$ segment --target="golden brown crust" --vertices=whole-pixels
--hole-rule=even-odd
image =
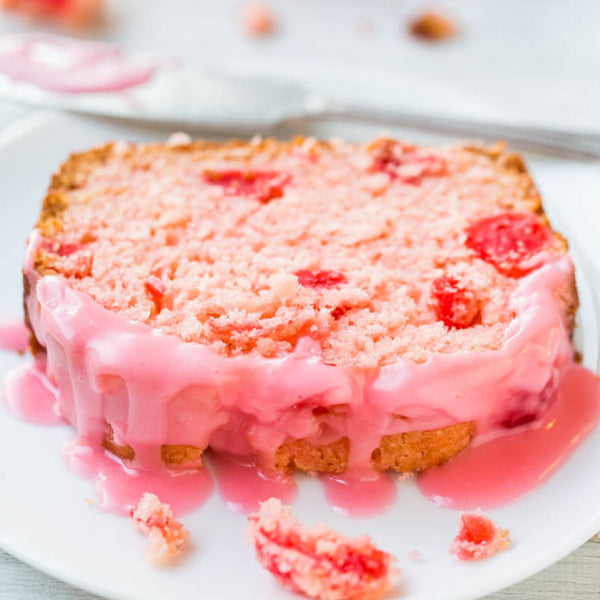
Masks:
[[[342,473],[347,469],[347,465],[350,442],[346,436],[334,442],[326,445],[315,445],[303,440],[292,440],[284,443],[276,450],[276,469],[283,471],[302,471],[307,472],[311,471],[335,473]]]
[[[540,195],[527,169],[525,162],[520,154],[510,152],[506,152],[506,144],[503,142],[498,142],[493,145],[488,147],[471,144],[467,144],[463,145],[463,149],[473,154],[487,157],[496,167],[497,175],[499,179],[510,179],[513,189],[517,190],[521,196],[520,199],[529,205],[529,209],[542,217],[547,225],[549,224],[544,214]],[[504,208],[509,209],[514,209],[514,204],[508,200]]]
[[[376,469],[381,471],[390,470],[401,472],[421,471],[445,462],[466,448],[470,443],[475,433],[475,426],[473,422],[465,422],[439,429],[424,431],[414,431],[400,434],[384,436],[381,441],[378,449],[374,450],[372,457],[372,462]]]
[[[192,445],[161,445],[161,457],[164,463],[168,465],[181,465],[189,463],[199,464],[201,460],[203,452],[203,449],[197,447]]]
[[[468,446],[475,433],[475,426],[471,421],[429,431],[415,431],[385,436],[381,440],[380,445],[372,452],[372,464],[379,471],[393,470],[399,472],[421,471],[447,461]],[[285,471],[292,471],[342,473],[347,469],[350,441],[345,437],[330,444],[324,445],[315,445],[305,440],[291,440],[284,443],[276,452],[276,468]]]
[[[113,430],[111,426],[107,424],[107,429],[103,441],[104,448],[123,460],[133,460],[135,456],[135,452],[131,446],[127,445],[120,445],[116,443]]]

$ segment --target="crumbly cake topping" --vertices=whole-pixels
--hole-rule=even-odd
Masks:
[[[271,140],[225,145],[194,143],[142,146],[120,143],[73,157],[55,177],[39,226],[45,239],[37,255],[36,266],[41,273],[62,273],[74,288],[86,292],[106,308],[230,356],[249,354],[271,357],[287,355],[304,336],[318,341],[323,361],[332,364],[386,365],[403,358],[423,363],[430,353],[500,348],[513,315],[508,300],[520,277],[564,249],[564,243],[546,227],[538,197],[519,160],[496,149],[485,151],[467,147],[430,149],[381,138],[368,145],[300,140],[284,145]],[[520,240],[534,231],[532,243]]]

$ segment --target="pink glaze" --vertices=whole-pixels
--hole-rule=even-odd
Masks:
[[[49,382],[45,374],[45,365],[36,362],[22,364],[15,367],[6,375],[3,388],[4,401],[10,412],[19,418],[27,422],[47,425],[65,423],[57,408],[57,390]]]
[[[128,515],[136,506],[141,496],[147,492],[155,494],[171,506],[174,512],[179,515],[189,513],[203,505],[211,495],[213,488],[213,482],[210,473],[204,468],[187,471],[169,471],[165,469],[158,471],[137,470],[128,468],[102,448],[94,448],[74,440],[67,444],[64,450],[64,457],[70,469],[81,477],[94,480],[100,508],[118,514]]]
[[[60,411],[89,445],[100,446],[109,423],[119,444],[129,444],[136,452],[131,467],[150,469],[162,468],[160,449],[163,444],[187,444],[254,458],[267,469],[273,466],[275,450],[288,438],[303,438],[318,444],[327,444],[347,435],[350,440],[349,471],[355,474],[373,474],[370,457],[384,435],[434,428],[475,420],[480,437],[507,431],[500,424],[513,415],[515,398],[522,399],[536,419],[548,406],[540,401],[543,390],[551,390],[561,369],[572,360],[572,350],[553,289],[569,278],[573,266],[568,257],[557,258],[521,279],[511,297],[511,309],[517,315],[507,328],[505,343],[500,350],[431,354],[424,364],[403,359],[379,369],[325,365],[319,358],[319,344],[308,338],[301,339],[294,351],[282,358],[219,355],[201,344],[190,343],[105,309],[86,294],[72,289],[60,276],[38,277],[30,261],[40,236],[32,234],[25,270],[33,291],[28,299],[28,312],[37,338],[48,350],[48,377],[58,387]],[[313,413],[314,407],[338,407],[317,420]]]
[[[28,349],[30,332],[24,324],[22,319],[0,319],[0,350],[4,350],[12,352],[23,353]]]
[[[151,79],[155,72],[157,66],[147,61],[137,60],[127,57],[119,49],[100,43],[72,39],[46,34],[21,34],[0,39],[0,72],[13,80],[27,82],[47,90],[63,93],[83,93],[118,92],[145,83]]]
[[[287,504],[293,502],[297,494],[297,488],[291,476],[272,471],[261,470],[252,465],[244,464],[230,457],[223,455],[213,455],[210,461],[215,470],[219,492],[229,508],[237,512],[246,514],[258,510],[260,503],[272,498],[277,498]]]
[[[438,504],[456,509],[469,510],[477,507],[490,508],[506,504],[513,501],[534,489],[548,479],[567,459],[578,445],[597,424],[600,416],[600,384],[596,375],[581,366],[573,365],[562,371],[558,399],[538,424],[533,428],[517,431],[470,448],[443,466],[428,470],[419,476],[418,486],[425,495]]]
[[[358,517],[370,517],[384,512],[394,504],[397,494],[397,487],[387,474],[379,473],[369,477],[364,477],[348,475],[321,475],[320,479],[323,483],[327,500],[335,511],[345,516]]]

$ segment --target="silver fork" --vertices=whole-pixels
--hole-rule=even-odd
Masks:
[[[476,119],[455,118],[444,116],[423,114],[402,110],[373,108],[326,101],[317,101],[313,100],[312,104],[307,102],[304,110],[294,115],[287,115],[275,124],[280,126],[305,120],[336,120],[362,122],[386,126],[397,126],[437,133],[476,137],[489,141],[503,140],[513,146],[532,151],[557,154],[563,156],[577,158],[596,159],[600,158],[600,135],[541,127],[519,125],[512,123],[493,122]]]

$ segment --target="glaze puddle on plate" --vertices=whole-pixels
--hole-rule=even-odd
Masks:
[[[363,477],[341,474],[342,475],[325,474],[321,475],[320,479],[324,487],[327,500],[334,510],[342,515],[353,517],[366,517],[378,515],[386,511],[396,502],[397,492],[397,487],[386,472]]]
[[[436,504],[455,509],[491,508],[505,505],[530,492],[550,477],[567,459],[576,447],[597,424],[600,416],[600,383],[592,372],[578,365],[570,365],[561,374],[557,400],[535,427],[516,428],[510,433],[469,448],[446,464],[422,473],[418,478],[419,490]],[[177,471],[165,468],[157,472],[130,468],[118,459],[110,456],[104,448],[94,448],[83,443],[73,442],[66,449],[67,464],[79,475],[95,481],[101,508],[126,515],[145,491],[151,491],[169,504],[177,514],[189,512],[201,506],[212,494],[213,480],[207,469]],[[230,456],[211,454],[210,461],[221,497],[230,509],[246,514],[257,510],[260,502],[275,496],[288,505],[296,499],[297,488],[292,475],[261,469]],[[366,476],[351,474],[322,474],[320,478],[328,503],[339,514],[352,517],[376,516],[390,509],[396,501],[397,486],[386,473],[373,473]],[[55,411],[57,392],[44,375],[44,361],[19,364],[8,373],[4,385],[5,403],[15,416],[31,423],[52,424],[65,422]]]
[[[212,455],[210,461],[215,471],[219,493],[228,507],[236,512],[247,513],[255,511],[259,508],[259,503],[275,496],[287,504],[293,502],[297,494],[297,487],[292,477],[284,474],[257,469],[254,465],[249,465],[235,460],[234,458],[222,455]]]
[[[597,426],[600,413],[600,384],[595,374],[580,366],[574,365],[561,373],[558,399],[543,418],[539,426],[503,436],[468,449],[446,464],[423,473],[418,478],[419,490],[437,504],[460,510],[498,507],[509,503],[530,492],[549,478],[569,457],[580,442]]]
[[[5,377],[2,388],[4,401],[8,409],[14,416],[31,423],[50,425],[66,422],[55,408],[57,403],[56,389],[50,384],[46,376],[43,364],[36,362],[24,362],[12,369]]]
[[[73,440],[65,446],[64,453],[65,459],[70,469],[80,476],[94,481],[98,500],[98,507],[117,514],[127,515],[137,505],[144,492],[151,492],[158,496],[162,502],[169,504],[175,513],[180,515],[189,513],[201,507],[211,495],[214,487],[210,473],[204,468],[179,472],[164,470],[160,472],[154,472],[126,469],[119,459],[113,458],[103,449],[96,449]]]
[[[12,352],[24,353],[27,349],[29,343],[30,333],[29,329],[25,326],[22,319],[16,319],[0,318],[0,350]]]

